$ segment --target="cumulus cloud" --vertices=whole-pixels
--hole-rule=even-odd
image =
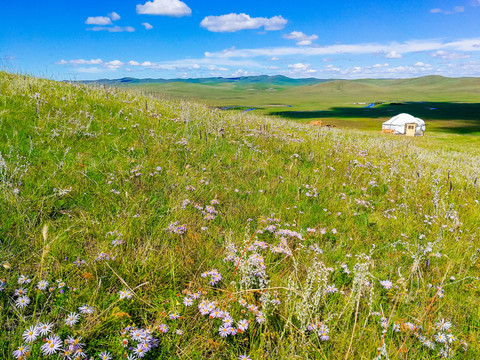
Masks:
[[[111,61],[107,62],[103,65],[107,68],[112,70],[116,70],[124,65],[125,65],[122,61],[116,60]]]
[[[187,4],[179,0],[154,0],[152,1],[148,1],[143,5],[139,4],[136,6],[136,10],[137,14],[156,15],[161,15],[166,16],[177,17],[190,16],[192,12]]]
[[[404,56],[396,51],[391,51],[385,55],[385,58],[390,59],[402,58]]]
[[[435,8],[430,10],[430,13],[437,14],[442,14],[449,15],[455,13],[461,13],[465,11],[465,8],[462,6],[456,6],[450,11],[444,10],[439,8]]]
[[[85,24],[92,25],[111,25],[112,23],[110,17],[98,16],[94,17],[88,17],[86,21],[85,20]]]
[[[312,35],[307,35],[300,31],[294,31],[286,35],[284,33],[283,38],[296,41],[297,43],[295,44],[302,46],[307,46],[312,44],[312,41],[318,40],[318,36],[314,34]]]
[[[93,31],[106,31],[115,33],[116,32],[134,32],[135,30],[133,27],[129,26],[121,27],[123,26],[115,26],[111,27],[103,26],[95,26],[91,28],[89,28],[86,30]]]
[[[306,63],[295,63],[297,64],[292,64],[288,65],[288,68],[292,70],[294,75],[311,75],[315,74],[318,70],[313,69],[311,65]]]
[[[270,18],[260,17],[253,18],[244,13],[238,14],[234,13],[218,16],[208,16],[204,18],[200,24],[203,27],[212,32],[233,32],[250,29],[257,29],[264,27],[265,30],[270,31],[280,30],[284,28],[288,21],[281,16],[275,16]]]
[[[121,18],[119,14],[115,12],[112,12],[107,15],[112,19],[110,20],[116,21],[121,19]]]
[[[146,30],[149,30],[153,28],[153,26],[147,22],[143,22],[145,23],[140,24],[145,27]]]

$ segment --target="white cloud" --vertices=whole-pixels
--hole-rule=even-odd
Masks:
[[[101,16],[97,16],[95,17],[88,17],[86,21],[85,20],[85,24],[92,25],[111,25],[112,23],[111,19],[108,17]]]
[[[133,27],[129,26],[122,27],[120,26],[107,27],[105,26],[95,26],[91,28],[89,28],[86,30],[93,31],[99,31],[118,32],[134,32],[135,30]]]
[[[139,4],[136,6],[136,10],[137,14],[158,15],[177,17],[190,16],[192,12],[190,8],[183,2],[179,0],[155,0],[151,1],[147,1],[144,5]]]
[[[318,36],[314,34],[312,35],[307,35],[302,32],[298,31],[294,31],[286,35],[284,33],[283,38],[291,40],[295,40],[297,43],[297,45],[303,46],[307,46],[312,44],[312,41],[317,40]]]
[[[455,13],[463,13],[465,10],[466,9],[462,6],[455,6],[452,11],[449,11],[438,8],[431,9],[430,12],[430,13],[437,14],[442,14],[449,15]]]
[[[153,28],[153,26],[147,22],[143,22],[145,23],[140,24],[145,27],[146,30],[149,30]]]
[[[275,16],[270,18],[260,17],[253,18],[244,13],[239,14],[233,13],[219,16],[208,16],[204,18],[200,24],[203,27],[212,32],[233,32],[250,29],[257,29],[264,27],[265,30],[270,31],[280,30],[284,28],[288,21],[281,16]]]
[[[404,56],[396,51],[391,51],[385,55],[385,58],[390,59],[394,59],[401,58]]]
[[[413,65],[417,67],[422,67],[427,68],[432,67],[432,65],[421,62],[418,62]]]
[[[74,59],[67,61],[63,60],[63,59],[55,63],[57,65],[66,65],[68,64],[76,66],[81,65],[98,65],[103,64],[103,63],[102,59],[98,58],[100,59],[93,59],[89,60],[81,59]]]
[[[127,64],[131,66],[139,66],[140,64],[140,63],[136,61],[132,61],[132,60],[127,63]]]
[[[351,44],[338,44],[315,47],[274,47],[243,49],[232,48],[216,52],[205,52],[206,58],[245,58],[266,57],[268,58],[286,56],[318,56],[346,54],[356,55],[363,54],[388,54],[390,53],[404,55],[411,53],[444,50],[463,52],[476,52],[480,51],[480,38],[473,38],[469,39],[464,39],[452,42],[444,42],[436,40],[415,40],[398,43],[396,42],[383,44],[379,43]]]
[[[297,64],[292,64],[288,65],[288,68],[292,69],[292,74],[297,76],[300,75],[305,76],[312,75],[318,72],[314,68],[313,70],[310,64],[304,63],[295,63]]]
[[[199,69],[202,67],[198,64],[193,64],[192,67],[194,69]]]
[[[471,57],[469,54],[463,53],[451,52],[442,50],[438,50],[430,55],[435,58],[440,58],[444,60],[464,59],[467,59]]]
[[[112,70],[116,70],[126,64],[121,61],[117,60],[114,60],[112,61],[107,62],[103,65],[107,68]]]
[[[108,14],[110,18],[114,21],[120,20],[121,18],[119,14],[115,12],[112,12]]]

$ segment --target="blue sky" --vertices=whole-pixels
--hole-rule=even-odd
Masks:
[[[0,67],[6,70],[57,79],[71,80],[130,77],[147,78],[205,77],[216,76],[226,77],[265,74],[271,75],[280,74],[292,77],[343,78],[401,78],[435,74],[447,76],[480,76],[480,0],[405,0],[401,1],[331,0],[255,0],[238,1],[200,0],[105,0],[99,1],[81,0],[3,0],[0,12]]]

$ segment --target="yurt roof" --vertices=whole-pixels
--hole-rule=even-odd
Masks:
[[[426,124],[425,123],[422,119],[418,118],[406,113],[402,113],[393,117],[389,120],[383,123],[385,125],[401,125],[409,123],[415,123],[421,126]]]

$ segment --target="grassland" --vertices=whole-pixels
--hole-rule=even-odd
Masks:
[[[0,346],[0,359],[27,358],[34,359],[90,357],[136,358],[135,353],[145,359],[331,359],[480,359],[480,291],[479,192],[480,156],[472,150],[452,151],[422,139],[410,139],[354,130],[311,127],[301,123],[247,113],[225,111],[182,100],[169,100],[129,90],[87,87],[0,73]],[[52,325],[49,332],[40,333],[39,323]],[[52,343],[52,355],[45,355]]]
[[[380,132],[382,123],[400,112],[407,112],[425,120],[427,124],[427,136],[436,137],[438,145],[457,147],[462,144],[469,147],[479,141],[480,129],[480,78],[445,78],[438,75],[418,78],[399,80],[385,80],[371,79],[347,81],[340,80],[307,86],[290,86],[286,85],[221,83],[203,84],[180,83],[125,85],[130,88],[149,93],[159,94],[164,96],[194,100],[216,107],[235,107],[241,111],[250,108],[255,108],[254,113],[285,118],[302,122],[321,120],[325,123],[343,128]],[[365,105],[373,102],[378,105],[366,110]]]

